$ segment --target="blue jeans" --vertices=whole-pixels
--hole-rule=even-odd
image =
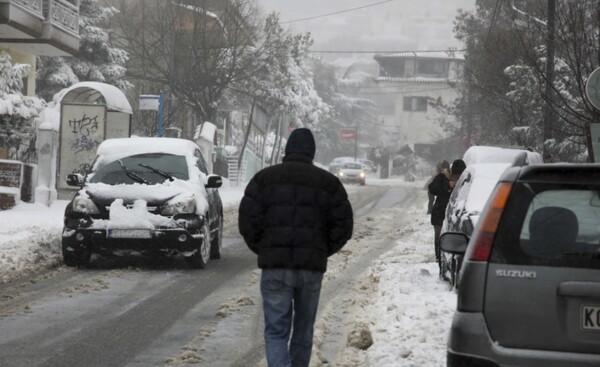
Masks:
[[[261,291],[263,302],[265,325],[264,333],[267,362],[269,367],[305,367],[309,365],[312,348],[314,325],[319,299],[323,273],[314,271],[285,269],[263,269],[261,277]]]

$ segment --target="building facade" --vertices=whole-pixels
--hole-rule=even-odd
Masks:
[[[431,149],[434,144],[446,137],[441,121],[449,118],[436,109],[435,105],[450,105],[458,96],[456,85],[461,81],[464,58],[462,54],[454,51],[446,52],[409,52],[378,54],[373,57],[379,66],[378,75],[355,85],[348,84],[340,90],[344,94],[373,100],[379,107],[378,118],[376,124],[382,129],[387,140],[383,144],[395,150],[408,144],[418,155],[422,150]]]
[[[79,10],[80,0],[0,0],[0,49],[8,52],[14,63],[28,64],[32,66],[30,74],[25,82],[26,90],[22,91],[24,95],[35,96],[35,68],[37,56],[71,56],[77,53],[79,48]]]

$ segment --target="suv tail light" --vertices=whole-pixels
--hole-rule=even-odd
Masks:
[[[493,243],[502,213],[504,209],[513,185],[512,183],[500,182],[495,188],[489,200],[490,200],[486,208],[482,214],[478,228],[473,235],[474,240],[473,245],[469,247],[465,257],[472,261],[480,261],[487,262],[490,257]]]

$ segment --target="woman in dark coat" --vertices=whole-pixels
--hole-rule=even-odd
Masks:
[[[431,223],[434,228],[434,247],[436,260],[440,269],[440,278],[441,276],[441,260],[440,239],[441,230],[445,215],[446,207],[448,203],[450,195],[454,187],[454,185],[466,167],[465,161],[458,159],[453,162],[451,169],[451,173],[446,169],[434,177],[433,181],[429,184],[428,189],[429,193],[435,196],[435,200],[433,206],[431,214]]]

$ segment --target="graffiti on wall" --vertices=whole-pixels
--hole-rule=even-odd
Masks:
[[[68,174],[80,171],[83,166],[91,164],[95,158],[97,147],[105,138],[106,112],[105,106],[87,105],[73,105],[63,104],[61,115],[60,145],[59,168],[59,177],[57,181],[59,188],[68,188],[65,178]]]
[[[75,118],[68,121],[70,132],[76,136],[71,146],[71,147],[75,155],[83,151],[87,151],[94,150],[100,142],[94,138],[98,131],[98,122],[99,116],[89,117],[85,112],[81,118]]]

